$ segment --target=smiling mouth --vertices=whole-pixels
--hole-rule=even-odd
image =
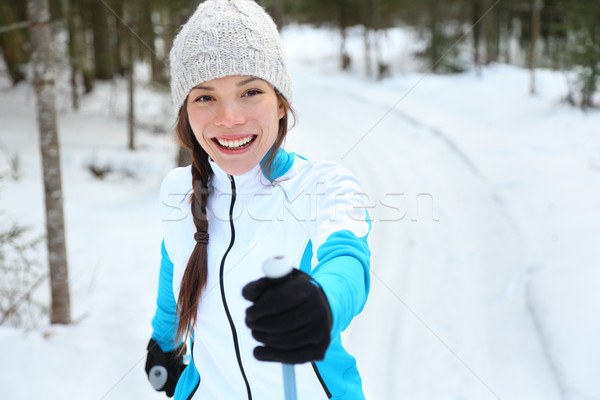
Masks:
[[[234,139],[214,138],[213,141],[217,143],[221,147],[230,150],[238,150],[243,149],[251,145],[254,140],[256,139],[257,135],[250,135],[245,137]]]

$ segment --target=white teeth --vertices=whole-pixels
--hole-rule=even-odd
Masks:
[[[238,148],[245,145],[250,142],[253,138],[253,136],[248,136],[246,137],[241,139],[231,140],[227,140],[219,138],[217,138],[218,143],[222,146],[225,147],[232,149]]]

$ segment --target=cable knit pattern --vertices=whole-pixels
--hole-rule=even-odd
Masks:
[[[267,81],[290,102],[292,97],[291,79],[286,67],[284,53],[276,25],[263,8],[251,0],[209,0],[200,4],[197,9],[175,38],[170,54],[171,88],[173,103],[176,115],[192,88],[206,81],[233,75],[250,75]]]

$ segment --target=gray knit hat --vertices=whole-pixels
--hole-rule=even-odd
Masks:
[[[177,115],[191,89],[204,82],[214,79],[234,75],[247,75],[257,77],[268,82],[290,102],[292,97],[291,79],[287,70],[280,38],[276,25],[263,8],[251,0],[207,0],[200,5],[175,38],[170,54],[171,89],[174,108]]]

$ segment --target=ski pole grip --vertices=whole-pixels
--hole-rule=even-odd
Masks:
[[[268,259],[262,264],[263,272],[267,278],[274,279],[279,279],[284,277],[292,272],[294,268],[292,262],[284,256],[280,255]],[[282,368],[284,392],[284,396],[285,400],[297,400],[296,383],[294,366],[289,364],[282,364]]]
[[[278,279],[283,277],[287,275],[293,271],[293,265],[291,261],[285,256],[280,255],[267,259],[263,264],[263,271],[266,277],[273,279]]]

